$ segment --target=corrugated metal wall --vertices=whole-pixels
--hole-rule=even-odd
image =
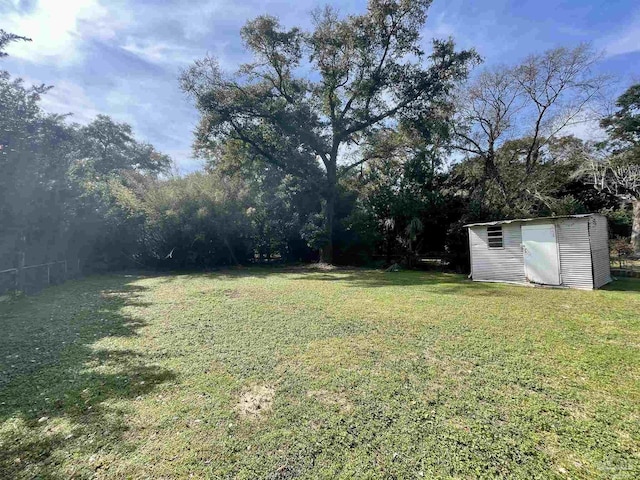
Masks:
[[[562,284],[567,287],[583,289],[593,289],[593,281],[591,261],[591,248],[589,239],[588,218],[569,218],[557,220],[556,225],[557,230]]]
[[[469,237],[471,252],[473,280],[484,281],[506,281],[523,283],[526,281],[524,273],[524,262],[521,245],[522,240],[520,224],[504,224],[503,229],[503,248],[488,249],[487,226],[469,227]]]
[[[556,223],[562,285],[570,288],[589,289],[594,288],[594,271],[596,272],[595,289],[610,281],[608,242],[606,218],[598,215],[593,217],[561,219],[539,223]],[[504,249],[488,249],[487,226],[469,227],[469,233],[473,280],[482,281],[499,281],[527,283],[524,272],[524,261],[522,249],[521,223],[502,224],[503,229]],[[590,242],[590,223],[593,237]],[[592,257],[594,263],[592,271]]]
[[[598,288],[612,281],[610,270],[610,263],[608,239],[607,218],[601,215],[597,215],[589,218],[589,228],[594,278],[594,287]]]

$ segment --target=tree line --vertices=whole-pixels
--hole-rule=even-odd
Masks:
[[[605,115],[599,107],[607,102],[610,78],[593,73],[599,56],[588,45],[555,49],[529,56],[515,65],[484,67],[477,51],[457,49],[452,38],[426,44],[420,34],[430,5],[430,0],[370,0],[366,13],[344,17],[330,7],[313,12],[311,29],[284,28],[275,17],[261,16],[247,23],[240,34],[253,59],[233,72],[223,71],[212,56],[197,61],[180,77],[180,85],[199,111],[200,121],[195,134],[194,150],[206,163],[202,171],[182,176],[171,174],[171,160],[150,145],[135,139],[131,127],[101,115],[88,125],[70,124],[65,116],[46,114],[38,103],[48,87],[27,85],[3,71],[0,77],[0,249],[3,265],[15,263],[16,255],[27,252],[34,262],[72,253],[96,268],[152,267],[191,269],[265,261],[323,261],[342,264],[389,264],[400,260],[411,268],[422,254],[445,251],[452,266],[462,271],[468,267],[465,223],[479,220],[599,212],[609,216],[612,236],[621,237],[630,252],[640,253],[640,85],[631,86]],[[604,141],[584,141],[570,134],[577,127],[597,118],[608,137]],[[9,42],[29,40],[1,31],[0,53]]]

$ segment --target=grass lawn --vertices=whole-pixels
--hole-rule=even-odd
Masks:
[[[96,276],[54,287],[35,296],[0,302],[0,478],[271,478],[538,478],[633,479],[640,477],[640,279],[621,279],[604,290],[588,292],[473,283],[458,275],[416,272],[390,273],[362,270],[322,271],[250,269],[213,274],[150,276]]]

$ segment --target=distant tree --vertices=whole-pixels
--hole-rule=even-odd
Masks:
[[[362,229],[372,229],[378,253],[384,254],[386,263],[391,264],[396,256],[401,256],[407,266],[412,266],[417,255],[426,251],[443,251],[446,229],[450,221],[446,195],[442,192],[446,175],[443,162],[446,153],[447,131],[446,126],[431,122],[427,129],[422,123],[404,121],[396,128],[379,131],[369,142],[363,153],[363,158],[368,161],[349,178],[348,186],[358,192],[357,210],[350,221],[363,239],[368,237]]]
[[[168,268],[199,268],[246,263],[252,253],[250,206],[249,193],[241,180],[224,178],[220,175],[198,172],[185,176],[153,181],[148,187],[136,193],[128,189],[117,189],[116,194],[119,204],[128,216],[136,217],[141,214],[145,222],[139,231],[140,249],[136,260],[146,265]]]
[[[635,256],[640,256],[640,163],[637,157],[628,155],[628,151],[608,156],[596,153],[586,162],[586,181],[592,184],[597,190],[613,194],[623,202],[631,202],[633,211],[631,243]]]
[[[236,140],[230,140],[220,144],[217,154],[209,159],[206,168],[207,172],[232,181],[240,180],[247,192],[250,206],[248,210],[254,247],[259,258],[268,260],[274,257],[292,261],[308,260],[311,253],[300,232],[307,226],[310,216],[317,212],[320,199],[317,190],[322,177],[321,168],[310,169],[308,175],[303,178],[286,172],[282,168],[265,161],[259,156],[255,156],[247,145]]]
[[[171,158],[157,151],[151,144],[139,141],[134,137],[131,125],[116,122],[106,115],[98,115],[94,121],[84,126],[75,126],[73,147],[69,153],[70,160],[69,177],[75,191],[70,202],[71,225],[78,244],[84,250],[81,255],[94,265],[102,264],[105,268],[126,266],[139,249],[138,240],[144,219],[144,215],[130,215],[120,207],[118,197],[126,187],[144,185],[144,177],[154,178],[158,175],[167,173],[171,164]]]
[[[0,72],[0,269],[16,266],[23,262],[40,263],[48,260],[80,256],[91,261],[96,259],[96,252],[107,261],[105,267],[122,266],[138,247],[139,229],[145,218],[137,211],[135,215],[121,207],[120,197],[136,188],[142,190],[149,186],[146,180],[168,170],[170,159],[148,144],[136,140],[129,125],[117,123],[104,115],[85,126],[67,124],[65,115],[49,115],[41,108],[41,97],[52,88],[42,85],[28,86],[20,79],[12,78],[7,71]],[[12,42],[29,39],[0,30],[0,57],[6,56],[5,47]]]
[[[407,115],[428,116],[437,110],[456,82],[464,78],[470,65],[478,56],[472,51],[455,51],[453,40],[433,42],[431,54],[425,53],[421,46],[420,32],[426,19],[431,0],[369,0],[366,14],[341,18],[331,7],[316,11],[313,17],[313,31],[305,32],[298,28],[284,30],[276,18],[263,15],[247,23],[241,32],[245,45],[254,55],[254,61],[242,66],[234,76],[223,73],[214,58],[197,61],[181,78],[182,88],[194,98],[202,117],[197,132],[196,149],[205,152],[212,150],[218,140],[229,138],[237,139],[250,147],[254,154],[292,174],[304,175],[310,162],[320,161],[324,167],[323,212],[326,243],[322,249],[322,260],[330,262],[333,258],[334,213],[339,177],[360,164],[362,160],[349,161],[344,149],[363,141],[379,127]],[[347,162],[339,169],[339,160]]]
[[[538,55],[533,55],[514,67],[497,67],[485,70],[460,93],[455,128],[455,147],[477,162],[480,168],[480,188],[483,192],[493,184],[504,205],[509,205],[527,189],[545,157],[545,150],[571,126],[590,118],[589,113],[607,82],[607,78],[593,74],[591,69],[599,57],[588,46],[582,45],[573,49],[561,48],[550,50]],[[519,182],[509,183],[504,177],[510,174],[503,169],[518,164]],[[508,157],[499,159],[499,155]]]
[[[65,211],[68,194],[67,170],[69,166],[67,155],[74,132],[64,124],[63,117],[56,115],[48,115],[40,108],[40,98],[47,88],[27,87],[21,79],[13,79],[7,72],[0,72],[0,258],[0,264],[12,266],[16,263],[16,255],[31,254],[27,261],[41,261],[48,255],[55,256],[57,252],[44,248],[48,245],[62,246],[66,229]]]
[[[601,145],[599,149],[593,148],[586,162],[586,179],[598,190],[611,193],[621,200],[632,204],[633,214],[631,243],[635,256],[640,256],[640,84],[632,86],[619,97],[616,104],[619,108],[615,113],[604,118],[601,123],[609,135],[609,141]]]
[[[486,163],[484,158],[477,156],[471,157],[453,166],[450,185],[466,196],[468,200],[483,205],[482,215],[489,215],[497,217],[513,217],[572,214],[584,211],[584,206],[576,195],[591,188],[582,184],[582,191],[573,184],[575,172],[580,168],[585,157],[585,145],[583,141],[573,136],[551,138],[543,148],[536,149],[528,165],[527,160],[531,139],[528,137],[510,140],[501,144],[492,155],[495,168],[500,176],[500,183],[488,180],[486,176]]]
[[[134,170],[153,174],[166,173],[171,165],[171,159],[166,155],[160,153],[150,144],[136,140],[133,135],[132,127],[128,124],[115,122],[109,117],[105,115],[99,115],[90,124],[78,128],[77,134],[76,165],[78,171],[97,176],[115,174],[127,170]]]
[[[605,128],[611,140],[617,142],[616,146],[622,149],[636,148],[640,148],[640,84],[635,84],[627,89],[616,101],[617,111],[601,120],[601,126]]]

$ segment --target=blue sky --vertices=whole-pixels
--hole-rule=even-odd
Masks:
[[[239,38],[239,30],[246,20],[262,13],[270,13],[279,17],[285,25],[308,26],[310,10],[330,2],[344,13],[363,12],[366,0],[321,1],[301,0],[294,1],[162,0],[0,0],[0,28],[33,38],[33,42],[13,45],[8,50],[10,57],[2,61],[0,67],[33,83],[46,83],[55,87],[44,99],[45,108],[56,113],[72,113],[75,121],[84,124],[101,112],[133,126],[139,138],[149,141],[174,158],[183,173],[199,168],[200,162],[191,158],[192,131],[197,121],[197,113],[178,87],[178,74],[195,59],[211,54],[218,57],[222,66],[231,70],[248,59]],[[529,54],[558,46],[571,46],[589,41],[604,55],[597,69],[617,76],[619,90],[640,79],[640,3],[636,0],[541,0],[535,1],[481,0],[434,0],[424,32],[424,38],[453,36],[461,47],[475,47],[489,65],[515,62]]]

